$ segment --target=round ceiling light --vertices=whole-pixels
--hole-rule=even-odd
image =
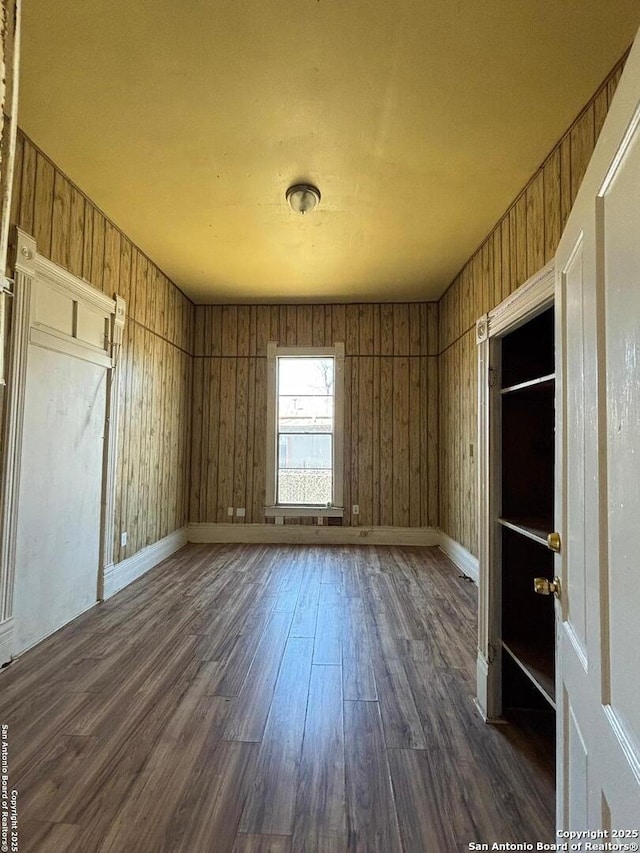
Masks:
[[[314,209],[321,200],[321,195],[319,190],[314,186],[306,184],[297,184],[288,188],[286,192],[286,199],[294,211],[303,215]]]

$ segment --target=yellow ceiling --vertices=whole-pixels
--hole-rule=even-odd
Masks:
[[[632,40],[640,21],[638,0],[260,0],[81,0],[26,0],[24,10],[20,123],[28,135],[196,302],[414,300],[437,298]],[[303,180],[317,184],[323,196],[319,207],[305,218],[293,213],[284,200],[288,185]]]

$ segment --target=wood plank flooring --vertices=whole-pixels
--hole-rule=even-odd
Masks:
[[[553,758],[548,742],[520,726],[487,727],[475,711],[476,588],[435,548],[190,545],[122,592],[73,622],[0,672],[0,723],[8,725],[9,787],[17,789],[21,853],[107,852],[272,853],[444,853],[467,850],[469,842],[552,841],[554,818]]]

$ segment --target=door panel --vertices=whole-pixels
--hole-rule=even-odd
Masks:
[[[23,441],[16,549],[15,610],[16,621],[15,654],[25,650],[91,606],[97,599],[106,391],[106,370],[102,367],[69,355],[30,344],[26,383]]]
[[[637,37],[556,254],[557,357],[557,521],[563,552],[555,559],[562,584],[561,601],[557,602],[558,638],[557,682],[558,710],[558,828],[563,829],[638,829],[640,807],[640,503],[640,41]]]
[[[640,427],[640,254],[636,246],[640,232],[640,132],[636,115],[625,144],[604,188],[599,212],[601,220],[600,234],[604,261],[604,303],[606,354],[607,515],[608,531],[605,572],[608,582],[604,597],[608,605],[603,651],[608,658],[603,686],[603,702],[608,700],[631,741],[640,734],[640,705],[637,686],[640,681],[640,654],[629,654],[630,649],[640,650],[640,621],[635,597],[639,583],[640,523],[637,519],[640,484],[640,454],[638,450],[638,431]],[[636,515],[636,524],[628,524],[631,515]],[[640,746],[636,746],[636,752],[640,757]]]
[[[565,712],[567,716],[566,724],[569,740],[569,760],[567,764],[568,777],[568,788],[570,792],[569,807],[569,822],[571,826],[587,826],[587,820],[586,806],[587,800],[588,770],[588,755],[586,746],[572,707],[569,702],[568,697],[565,696]]]

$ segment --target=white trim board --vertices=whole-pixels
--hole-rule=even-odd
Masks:
[[[438,544],[440,548],[464,574],[470,577],[478,586],[479,580],[479,563],[478,558],[474,557],[466,548],[443,532],[440,531]]]
[[[187,527],[182,527],[155,543],[142,549],[132,556],[116,564],[111,564],[105,568],[104,581],[104,599],[107,599],[146,573],[185,545],[189,541],[187,535]]]
[[[188,541],[195,543],[225,543],[292,544],[325,544],[330,545],[349,544],[437,546],[440,541],[440,532],[435,528],[373,527],[309,525],[239,524],[191,523],[188,527]]]
[[[10,618],[1,622],[0,623],[0,666],[10,662],[12,658],[12,651],[14,619]]]

